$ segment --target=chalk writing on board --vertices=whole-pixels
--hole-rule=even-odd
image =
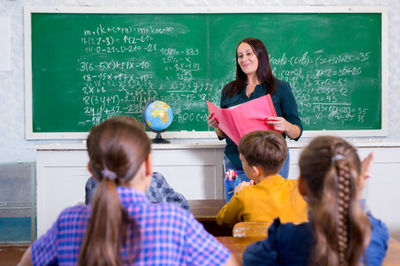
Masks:
[[[207,112],[199,113],[192,110],[194,102],[203,102],[208,99],[215,103],[219,101],[219,91],[223,86],[216,81],[192,77],[193,73],[203,69],[198,57],[205,56],[205,52],[196,47],[163,47],[156,42],[157,35],[176,34],[177,29],[171,26],[157,27],[150,26],[138,27],[134,26],[124,27],[116,25],[106,26],[100,24],[92,29],[84,29],[80,41],[85,55],[78,59],[78,67],[82,75],[83,84],[82,89],[83,112],[88,119],[78,122],[83,125],[94,125],[112,116],[123,114],[139,116],[145,104],[148,100],[156,98],[170,103],[176,114],[175,123],[183,124],[187,121],[202,123],[206,122]],[[365,115],[369,112],[368,108],[353,107],[351,99],[351,85],[363,71],[363,67],[368,65],[371,51],[363,51],[332,55],[326,55],[322,48],[311,51],[306,51],[294,56],[289,56],[285,53],[270,56],[274,74],[280,79],[289,82],[296,98],[301,118],[305,126],[318,124],[323,120],[331,121],[335,123],[343,124],[347,121],[356,121],[360,124],[365,123]],[[153,80],[155,65],[161,66],[165,77],[165,82],[155,87]],[[118,59],[118,54],[133,54],[128,58]],[[160,94],[161,90],[168,92]]]
[[[324,50],[307,51],[300,55],[288,57],[285,53],[275,57],[271,55],[271,63],[273,67],[273,71],[278,78],[288,82],[291,86],[297,102],[300,116],[305,127],[317,124],[324,120],[335,122],[337,124],[343,124],[348,121],[356,121],[360,124],[365,123],[365,117],[368,112],[368,108],[354,107],[352,103],[351,86],[357,81],[357,77],[361,75],[364,67],[370,65],[369,58],[372,52],[366,51],[356,52],[345,54],[326,56],[321,55]],[[353,63],[357,63],[355,67]]]
[[[112,116],[119,115],[130,115],[140,120],[143,107],[149,100],[156,99],[166,101],[174,110],[174,119],[168,131],[211,131],[206,122],[208,114],[205,99],[219,105],[222,87],[235,78],[235,47],[240,40],[246,37],[260,38],[267,46],[274,75],[278,78],[288,82],[296,99],[305,130],[380,130],[382,126],[383,103],[382,68],[382,18],[380,13],[275,13],[189,14],[83,13],[78,9],[78,13],[43,12],[31,13],[32,75],[32,133],[58,132],[62,133],[85,132],[94,125]]]
[[[193,77],[193,73],[201,70],[202,66],[198,59],[202,54],[199,48],[191,46],[177,48],[173,47],[164,47],[156,42],[157,35],[176,34],[176,29],[171,26],[158,27],[152,26],[133,26],[125,27],[116,25],[106,26],[101,24],[91,29],[84,29],[80,41],[84,55],[77,60],[79,70],[82,75],[82,95],[81,100],[84,105],[83,112],[86,116],[85,120],[79,122],[80,125],[95,125],[103,120],[116,115],[125,114],[140,117],[144,105],[151,99],[157,99],[168,102],[172,107],[176,115],[175,122],[181,124],[187,121],[205,123],[207,115],[206,110],[201,113],[192,110],[193,104],[199,100],[205,102],[207,95],[215,86],[208,81]],[[165,77],[165,83],[154,85],[154,68],[160,66]],[[130,58],[116,59],[122,54],[131,54]],[[212,100],[216,101],[215,96]],[[159,93],[163,91],[168,93]]]

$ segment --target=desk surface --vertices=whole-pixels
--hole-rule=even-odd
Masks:
[[[190,210],[195,218],[200,222],[209,233],[215,236],[232,236],[232,226],[221,226],[216,223],[216,217],[219,211],[225,203],[225,199],[212,199],[210,200],[190,200],[188,201],[190,208]]]
[[[385,258],[382,264],[384,266],[396,266],[400,265],[400,242],[392,238],[390,238],[389,243],[389,247]]]
[[[241,265],[242,261],[242,255],[248,245],[254,243],[254,242],[263,240],[265,238],[251,237],[241,237],[223,236],[219,236],[221,237],[216,237],[219,242],[229,249],[234,257],[238,260]],[[396,266],[400,265],[400,242],[392,238],[389,241],[389,247],[385,258],[382,264],[384,266]]]
[[[224,206],[226,200],[222,199],[211,199],[209,200],[190,200],[188,201],[190,208],[190,210],[196,219],[201,222],[204,221],[215,221],[218,213],[220,209]]]

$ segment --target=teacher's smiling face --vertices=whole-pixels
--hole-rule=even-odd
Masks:
[[[238,63],[242,70],[247,76],[252,75],[257,73],[258,65],[258,59],[252,48],[248,43],[244,42],[243,42],[238,46],[237,51],[237,57]]]

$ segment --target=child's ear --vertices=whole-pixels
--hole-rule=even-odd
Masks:
[[[306,197],[308,194],[307,188],[304,180],[302,179],[304,178],[299,177],[298,180],[298,189],[300,194],[304,197]]]
[[[152,176],[152,167],[151,154],[149,154],[145,162],[146,177],[147,176]]]
[[[255,166],[251,166],[252,172],[253,170],[253,175],[254,177],[258,177],[261,173],[260,169],[258,168],[260,167]]]
[[[88,162],[87,168],[88,170],[91,174],[94,180],[99,181],[95,174],[94,173],[94,172],[90,165],[90,162]]]

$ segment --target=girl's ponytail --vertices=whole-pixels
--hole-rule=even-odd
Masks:
[[[81,248],[79,264],[82,265],[107,265],[114,266],[122,264],[121,257],[121,247],[123,234],[120,233],[126,231],[126,225],[128,221],[128,216],[119,199],[116,189],[116,182],[105,177],[100,183],[97,189],[92,205],[91,215],[85,237]]]
[[[79,261],[79,265],[94,265],[115,266],[123,264],[121,257],[121,248],[124,243],[129,247],[130,239],[127,232],[135,232],[134,223],[136,221],[131,221],[119,198],[117,190],[117,186],[130,186],[130,182],[137,174],[144,162],[148,159],[151,149],[151,142],[146,134],[142,125],[134,119],[129,117],[113,117],[92,128],[87,140],[87,147],[90,159],[89,166],[95,177],[99,182],[92,204],[91,214],[81,249]],[[130,265],[135,260],[135,256],[128,256]]]

